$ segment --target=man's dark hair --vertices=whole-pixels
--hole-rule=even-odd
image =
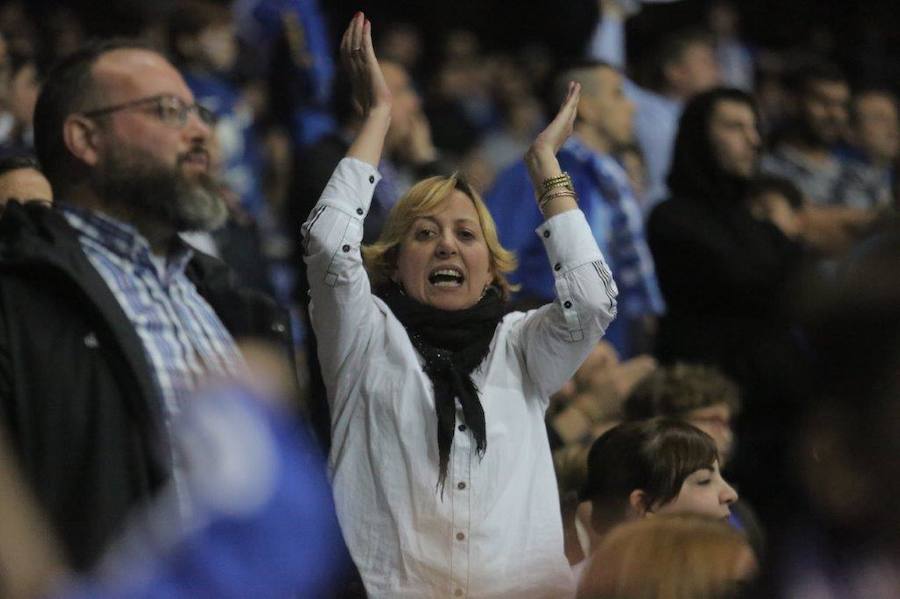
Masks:
[[[822,60],[815,60],[806,62],[798,67],[787,80],[788,89],[799,96],[803,96],[810,92],[813,85],[820,82],[841,83],[847,83],[847,79],[845,73],[836,64]]]
[[[34,143],[37,156],[44,173],[57,193],[63,193],[71,183],[83,177],[84,167],[69,153],[63,138],[63,126],[67,117],[78,112],[98,108],[104,99],[92,76],[92,68],[100,56],[110,51],[122,49],[150,49],[145,45],[135,40],[118,38],[91,42],[58,63],[51,69],[43,85],[35,107],[34,118]]]
[[[674,146],[671,166],[667,181],[672,195],[704,200],[727,202],[737,202],[745,197],[747,181],[722,169],[713,150],[710,138],[710,123],[714,111],[720,102],[726,101],[744,104],[758,115],[756,103],[748,93],[734,88],[720,87],[696,95],[688,102],[680,119]]]
[[[578,58],[566,62],[553,81],[545,96],[545,106],[546,114],[551,118],[557,113],[568,92],[568,85],[570,81],[578,81],[584,88],[585,82],[581,80],[579,73],[599,68],[606,68],[616,71],[620,70],[604,60]]]
[[[211,26],[230,23],[231,14],[228,8],[223,3],[210,0],[181,0],[169,13],[166,20],[168,47],[168,52],[175,64],[182,65],[189,61],[191,57],[185,56],[180,47],[180,41],[186,37],[195,37]]]
[[[748,199],[757,198],[767,193],[775,193],[784,197],[792,209],[797,210],[801,208],[804,202],[803,195],[800,189],[790,180],[786,178],[772,175],[760,175],[752,180],[748,188],[747,195]]]
[[[11,155],[0,158],[0,176],[4,175],[9,172],[22,169],[32,169],[41,172],[40,165],[35,157],[28,155]]]
[[[717,405],[726,405],[734,415],[740,410],[740,393],[737,384],[714,367],[695,364],[679,363],[659,368],[642,379],[628,396],[623,406],[626,420],[641,420],[655,417],[684,418],[691,411]]]
[[[620,424],[600,436],[591,447],[587,460],[587,479],[579,494],[581,501],[591,501],[603,508],[592,518],[599,533],[624,520],[629,506],[629,497],[634,490],[641,489],[645,494],[645,508],[666,504],[677,497],[686,478],[698,470],[712,467],[718,458],[716,444],[710,436],[688,423],[673,419],[655,418]]]

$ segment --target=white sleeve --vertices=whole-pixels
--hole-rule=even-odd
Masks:
[[[315,207],[302,227],[303,246],[310,291],[310,319],[317,341],[322,374],[332,400],[334,385],[342,373],[354,371],[364,358],[375,327],[384,321],[374,301],[368,277],[362,262],[360,247],[363,235],[363,221],[370,205],[374,189],[380,178],[376,168],[355,158],[345,158],[339,163]]]
[[[526,373],[545,398],[558,391],[590,353],[616,315],[617,288],[584,215],[579,209],[558,214],[544,222],[536,231],[544,243],[555,278],[556,300],[526,315],[511,338],[525,366]]]

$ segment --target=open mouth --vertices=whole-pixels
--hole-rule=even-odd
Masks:
[[[461,271],[455,268],[441,268],[431,272],[428,278],[430,284],[437,287],[447,288],[460,287],[463,283],[465,278]]]

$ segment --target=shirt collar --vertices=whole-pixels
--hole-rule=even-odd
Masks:
[[[146,238],[133,226],[100,212],[89,210],[64,202],[57,202],[58,206],[69,223],[80,235],[97,243],[107,250],[133,263],[152,264],[150,245]],[[193,251],[189,245],[176,236],[166,262],[167,273],[182,272],[193,255]]]

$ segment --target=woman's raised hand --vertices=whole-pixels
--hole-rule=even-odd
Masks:
[[[373,109],[380,108],[389,110],[392,102],[390,90],[386,84],[375,54],[371,32],[371,24],[362,12],[357,12],[346,29],[341,42],[340,51],[342,64],[350,78],[354,105],[361,116],[367,117]]]
[[[556,155],[560,148],[573,131],[580,96],[581,86],[577,81],[569,84],[568,93],[558,113],[545,129],[538,134],[525,156],[525,162],[537,196],[541,197],[543,186],[543,181],[560,175],[561,171]],[[565,203],[567,209],[575,206],[574,200],[571,204]],[[552,210],[553,214],[559,210]]]
[[[358,11],[351,21],[342,38],[340,52],[343,66],[348,74],[351,83],[353,103],[363,120],[354,140],[346,155],[377,167],[380,161],[385,137],[390,123],[392,100],[392,95],[386,83],[375,55],[371,32],[371,24],[362,13]]]

